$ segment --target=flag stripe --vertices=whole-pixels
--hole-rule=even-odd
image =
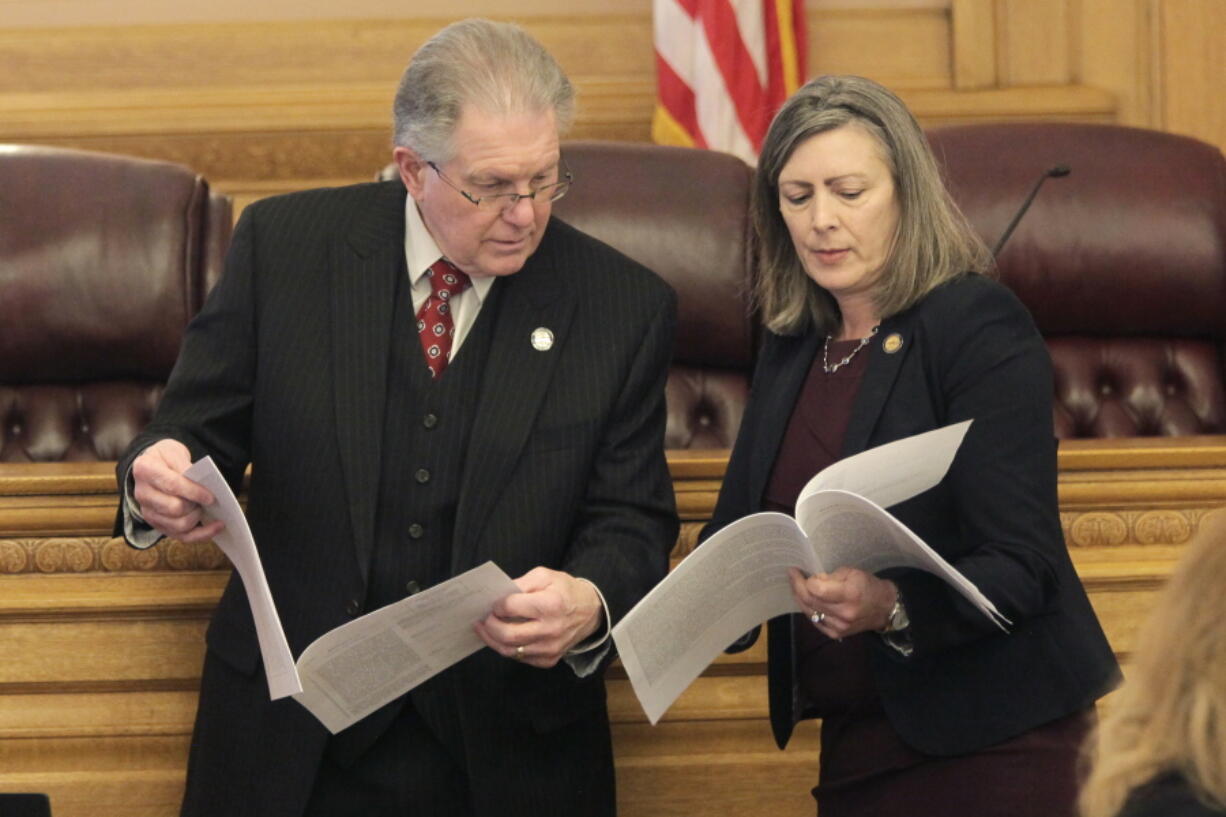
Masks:
[[[803,81],[807,47],[804,0],[775,0],[777,11],[777,22],[774,28],[779,37],[780,47],[778,53],[779,59],[782,63],[785,83],[784,100],[797,90]]]
[[[657,54],[656,60],[659,92],[659,102],[653,122],[653,138],[658,142],[665,144],[678,144],[685,146],[707,147],[698,123],[694,91],[674,71],[667,61]],[[656,137],[656,127],[662,114],[667,114],[667,121],[659,125],[663,130],[662,135],[669,141],[663,141]],[[686,134],[688,138],[684,140],[677,140],[676,131]]]
[[[753,60],[741,36],[736,17],[727,0],[714,0],[703,7],[700,17],[706,36],[706,42],[712,53],[743,130],[755,147],[760,144],[765,131],[762,102],[763,92]]]
[[[704,145],[698,145],[687,129],[680,124],[662,104],[657,104],[653,113],[652,128],[652,139],[656,144],[686,147],[707,147]]]
[[[752,163],[775,110],[798,85],[804,73],[803,64],[805,49],[803,0],[654,0],[654,27],[659,101],[653,117],[653,139],[666,144],[690,144],[729,151]]]

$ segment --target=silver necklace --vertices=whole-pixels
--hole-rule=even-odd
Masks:
[[[877,333],[880,325],[876,325],[872,329],[869,336],[864,337],[860,341],[847,356],[833,365],[830,364],[828,358],[828,351],[832,336],[828,333],[825,339],[823,347],[823,369],[826,374],[833,374],[839,369],[849,364],[859,351],[864,348]]]

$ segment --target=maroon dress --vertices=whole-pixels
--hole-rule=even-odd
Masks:
[[[803,615],[792,615],[798,677],[807,716],[822,718],[820,783],[813,790],[821,817],[981,817],[1075,817],[1076,769],[1080,744],[1094,721],[1093,709],[1076,713],[975,753],[954,757],[931,757],[910,748],[895,732],[882,708],[868,660],[875,633],[864,633],[835,642],[822,634]],[[870,355],[857,353],[849,364],[830,374],[824,372],[820,350],[810,369],[789,422],[765,492],[765,509],[793,513],[797,496],[812,475],[839,459],[851,409]],[[859,341],[831,342],[828,358],[837,362],[853,350]],[[923,616],[923,610],[911,610],[912,617]]]

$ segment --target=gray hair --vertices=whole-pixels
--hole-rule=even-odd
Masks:
[[[778,178],[796,148],[811,136],[849,125],[860,127],[876,141],[892,176],[899,214],[898,227],[873,295],[880,318],[888,317],[911,307],[941,283],[967,273],[988,273],[992,268],[991,254],[950,197],[925,136],[914,117],[898,97],[875,81],[855,76],[825,76],[809,81],[784,104],[773,120],[761,150],[754,183],[751,209],[759,260],[754,299],[768,329],[781,334],[797,334],[812,328],[824,334],[837,331],[842,319],[835,298],[806,275],[780,211]]]
[[[574,116],[574,88],[553,57],[523,29],[513,24],[471,18],[445,27],[417,50],[402,76],[393,104],[394,145],[410,148],[429,161],[446,162],[453,155],[452,137],[465,104],[489,113],[502,115],[554,111],[560,136],[569,128]]]

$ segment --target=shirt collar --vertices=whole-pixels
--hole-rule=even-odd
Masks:
[[[405,216],[405,251],[411,287],[415,287],[428,269],[443,255],[424,223],[415,201],[411,195],[406,195]],[[470,275],[473,290],[479,302],[483,302],[497,276]]]

